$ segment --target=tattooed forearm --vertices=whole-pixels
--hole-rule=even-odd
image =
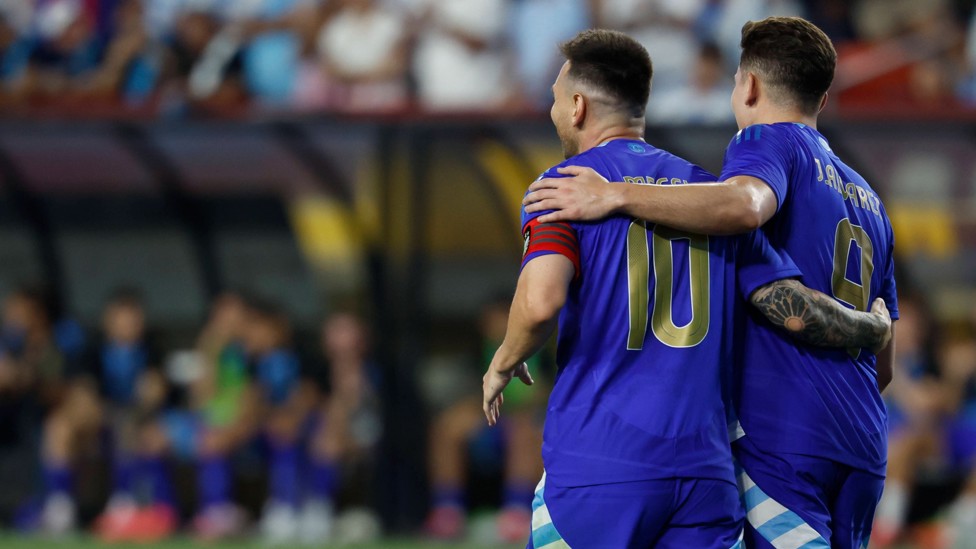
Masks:
[[[824,294],[806,287],[796,280],[780,280],[764,286],[753,293],[750,300],[773,324],[784,329],[801,341],[818,346],[849,348],[865,348],[874,349],[887,340],[890,322],[878,314],[858,312],[847,308]]]

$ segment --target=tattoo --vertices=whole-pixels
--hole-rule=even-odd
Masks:
[[[873,348],[886,337],[888,327],[880,316],[848,309],[827,295],[802,285],[799,281],[790,279],[773,282],[755,291],[750,298],[751,303],[756,307],[775,325],[784,329],[801,341],[817,346],[848,348]]]

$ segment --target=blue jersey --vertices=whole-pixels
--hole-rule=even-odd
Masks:
[[[289,350],[278,348],[258,357],[253,357],[250,367],[253,378],[260,388],[264,396],[272,406],[277,406],[284,404],[298,385],[300,381],[300,364],[295,354]]]
[[[559,319],[557,360],[558,372],[549,401],[544,431],[543,456],[548,477],[561,487],[682,477],[713,478],[734,482],[722,385],[723,371],[731,372],[733,305],[763,284],[800,274],[790,260],[775,253],[760,233],[734,238],[693,235],[619,216],[598,222],[562,224],[562,228],[538,224],[538,214],[521,214],[527,246],[523,265],[542,254],[555,253],[568,241],[578,248],[578,258],[566,253],[579,267]],[[617,139],[587,151],[560,164],[589,166],[611,181],[666,185],[715,180],[713,176],[699,167],[638,140]],[[560,177],[554,167],[544,177]]]
[[[763,228],[772,245],[788,254],[802,271],[805,284],[861,311],[867,310],[876,297],[884,298],[893,319],[898,317],[894,275],[892,229],[881,201],[865,180],[835,155],[824,137],[813,128],[795,122],[753,126],[740,131],[727,148],[722,179],[744,174],[766,181],[776,195],[779,210]],[[746,330],[737,395],[737,411],[746,435],[767,452],[803,454],[822,457],[867,470],[882,471],[886,462],[886,411],[877,387],[876,356],[865,350],[826,349],[800,345],[755,315]]]

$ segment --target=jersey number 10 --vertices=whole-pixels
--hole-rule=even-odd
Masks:
[[[634,220],[628,228],[627,239],[629,318],[628,350],[642,350],[648,323],[650,280],[650,264],[653,263],[655,281],[653,307],[650,316],[652,330],[656,338],[667,346],[681,348],[695,346],[702,342],[708,332],[710,291],[709,268],[709,236],[681,232],[660,225],[649,231],[646,222]],[[674,284],[673,245],[680,240],[688,241],[689,278],[691,318],[688,323],[678,327],[673,320],[673,290]]]

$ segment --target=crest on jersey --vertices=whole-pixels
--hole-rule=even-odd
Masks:
[[[528,250],[530,244],[531,234],[531,228],[527,227],[524,233],[523,259],[524,258]]]

